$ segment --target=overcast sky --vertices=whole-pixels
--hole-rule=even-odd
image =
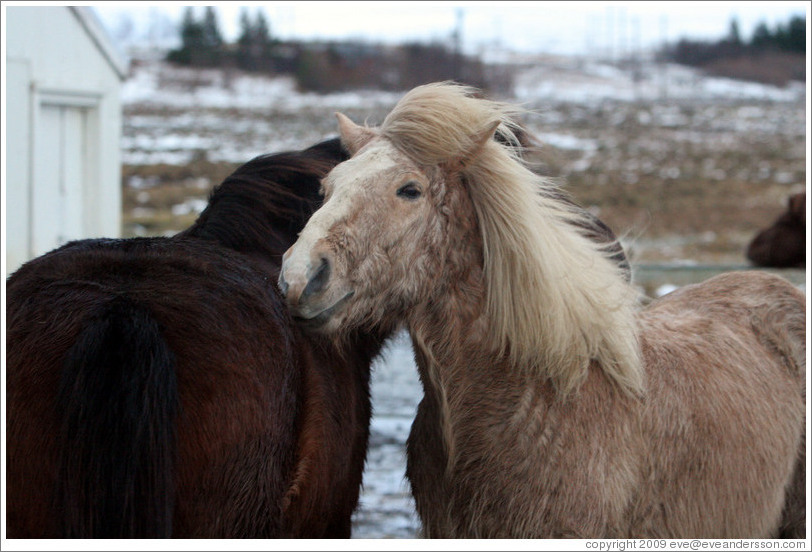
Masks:
[[[797,1],[723,2],[718,1],[668,2],[647,1],[625,2],[543,2],[521,1],[460,2],[438,1],[405,2],[385,1],[346,2],[334,1],[317,1],[245,3],[234,2],[212,3],[217,7],[221,29],[227,40],[234,40],[237,34],[240,9],[246,5],[251,13],[264,9],[273,35],[282,39],[340,39],[351,38],[390,43],[412,40],[448,40],[456,26],[460,26],[464,50],[472,53],[495,47],[503,47],[518,51],[570,54],[583,54],[590,50],[613,48],[618,51],[651,46],[685,37],[700,39],[719,39],[727,34],[731,19],[737,18],[742,36],[748,39],[757,23],[764,21],[773,28],[776,23],[785,23],[793,14],[808,17],[808,2]],[[121,23],[124,14],[129,15],[141,31],[160,13],[179,23],[185,6],[192,3],[106,2],[94,6],[105,24],[113,30]]]

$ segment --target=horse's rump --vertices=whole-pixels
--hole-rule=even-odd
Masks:
[[[783,525],[785,533],[798,532],[798,519],[805,518],[802,481],[797,474],[798,464],[803,463],[805,394],[805,296],[782,278],[759,272],[722,274],[701,284],[686,286],[654,302],[641,316],[641,341],[647,368],[647,404],[641,417],[649,439],[651,471],[668,477],[657,481],[643,493],[642,504],[663,503],[662,511],[642,513],[633,534],[660,536],[690,535],[707,538],[736,536],[776,536]],[[691,513],[699,503],[708,509],[702,516]],[[665,521],[670,518],[683,524],[666,526]]]
[[[97,316],[92,316],[65,357],[58,395],[58,407],[63,417],[58,447],[60,453],[56,511],[64,512],[62,535],[71,538],[164,538],[171,536],[174,493],[167,491],[173,488],[173,464],[175,449],[175,416],[177,409],[177,392],[174,356],[162,337],[160,329],[148,311],[122,297],[113,297]]]
[[[70,536],[112,535],[121,521],[122,536],[167,536],[164,514],[171,510],[171,537],[278,537],[282,530],[281,504],[296,458],[296,428],[301,378],[300,344],[265,265],[206,241],[150,238],[125,240],[89,240],[71,243],[24,265],[8,281],[8,536],[59,537],[63,514],[75,515]],[[179,408],[174,423],[175,444],[171,446],[172,429],[172,378],[176,377]],[[155,473],[151,481],[125,480],[139,466]],[[114,503],[117,497],[122,503],[108,513],[95,512],[99,506]],[[151,495],[167,502],[144,508]],[[159,440],[158,449],[145,446],[152,436]],[[117,463],[131,453],[131,466]],[[134,403],[145,399],[140,413]],[[59,404],[68,408],[65,420]],[[86,520],[98,516],[92,527]]]

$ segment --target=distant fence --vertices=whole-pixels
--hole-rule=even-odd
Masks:
[[[660,286],[667,285],[681,286],[700,282],[721,273],[746,270],[752,270],[763,271],[781,276],[797,286],[806,285],[806,270],[801,268],[784,269],[764,268],[747,265],[694,265],[672,264],[632,264],[633,281],[644,289],[647,295],[653,297],[657,295],[656,291]]]

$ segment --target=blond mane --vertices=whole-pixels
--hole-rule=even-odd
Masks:
[[[475,89],[451,83],[439,83],[417,87],[407,94],[384,120],[379,132],[418,163],[429,165],[456,163],[470,189],[484,244],[484,273],[487,291],[486,305],[491,344],[515,364],[551,378],[563,394],[575,390],[586,377],[591,361],[597,361],[607,375],[623,389],[633,393],[642,392],[643,378],[635,318],[638,294],[601,246],[575,230],[580,214],[554,192],[553,184],[530,170],[513,149],[489,138],[495,128],[510,138],[520,110],[513,106],[476,97]]]

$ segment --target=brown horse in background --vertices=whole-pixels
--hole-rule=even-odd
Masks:
[[[326,339],[303,334],[293,323],[275,284],[281,257],[320,202],[319,179],[346,156],[336,138],[302,151],[260,157],[240,167],[213,192],[207,208],[192,227],[172,238],[97,239],[73,242],[25,264],[7,280],[7,534],[9,538],[107,537],[186,538],[349,537],[366,455],[370,416],[369,367],[388,332],[381,330],[353,334],[350,347],[339,349]]]
[[[285,255],[279,283],[295,316],[340,341],[354,329],[401,323],[410,331],[424,393],[407,445],[407,472],[426,537],[730,538],[805,537],[805,295],[783,278],[756,272],[726,274],[679,290],[640,308],[638,293],[607,248],[581,231],[590,224],[548,181],[533,173],[511,147],[490,138],[517,117],[511,106],[478,98],[470,88],[445,83],[417,87],[402,99],[379,128],[362,127],[339,115],[342,142],[353,157],[335,167],[324,180],[325,201]]]
[[[804,268],[808,247],[806,240],[806,192],[800,192],[789,197],[786,210],[771,226],[760,231],[749,244],[746,252],[747,258],[757,266],[782,268],[797,267]]]

